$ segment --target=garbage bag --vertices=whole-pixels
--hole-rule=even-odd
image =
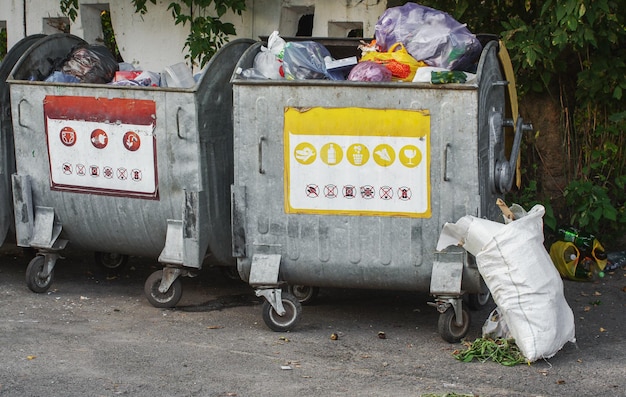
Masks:
[[[331,55],[327,48],[321,44],[313,41],[302,41],[300,42],[287,42],[284,48],[283,63],[283,67],[285,78],[291,80],[321,79],[342,80],[346,80],[341,72],[329,72],[326,67],[325,58],[327,57],[332,59]]]
[[[361,61],[373,61],[382,64],[391,71],[394,79],[405,81],[412,81],[415,74],[419,67],[427,66],[423,61],[418,61],[409,54],[402,43],[396,43],[390,47],[388,51],[382,52],[368,52],[361,57]]]
[[[470,70],[472,65],[478,58],[482,50],[482,46],[476,36],[469,31],[465,24],[461,24],[448,14],[444,12],[410,2],[402,6],[388,8],[379,19],[375,26],[375,38],[382,51],[386,51],[397,42],[403,43],[407,50],[415,59],[425,61],[428,65],[453,70]]]
[[[478,269],[490,291],[509,330],[521,352],[531,362],[541,358],[549,358],[556,354],[567,342],[575,342],[575,329],[573,313],[564,297],[562,280],[543,244],[543,216],[546,210],[542,205],[536,205],[524,216],[505,225],[470,216],[463,217],[455,224],[446,223],[436,249],[444,249],[454,240],[475,256]]]
[[[392,72],[383,65],[373,61],[362,61],[353,67],[350,72],[347,79],[351,81],[384,82],[388,82],[392,80]]]
[[[64,74],[72,75],[78,79],[81,83],[96,83],[103,84],[111,82],[115,76],[115,72],[119,70],[119,64],[109,50],[104,45],[86,45],[82,44],[72,49],[63,63],[61,70]]]
[[[274,31],[268,38],[267,47],[263,46],[261,47],[261,51],[255,56],[253,66],[256,70],[268,79],[282,79],[284,76],[283,65],[282,67],[284,53],[285,41],[279,36],[278,31]]]
[[[580,252],[573,242],[557,241],[550,246],[550,256],[555,266],[562,277],[577,281],[583,281],[587,280],[587,277],[577,277],[577,269],[580,258]]]

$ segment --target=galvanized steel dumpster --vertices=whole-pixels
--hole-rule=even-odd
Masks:
[[[241,277],[257,290],[257,295],[266,297],[262,315],[269,328],[278,331],[291,330],[297,322],[301,312],[300,299],[280,287],[285,284],[306,290],[327,287],[428,291],[436,298],[433,304],[441,313],[438,326],[442,337],[450,342],[460,340],[468,331],[470,318],[461,297],[469,295],[476,299],[467,301],[483,303],[488,294],[472,259],[461,249],[434,252],[443,224],[470,214],[495,220],[501,217],[494,202],[510,189],[513,179],[517,149],[507,158],[505,154],[504,130],[513,124],[505,115],[507,82],[502,75],[499,42],[491,41],[485,45],[479,62],[475,81],[463,84],[434,85],[429,83],[370,83],[321,80],[248,80],[233,74],[234,156],[234,183],[232,188],[233,228],[233,250]],[[241,57],[238,68],[250,68],[261,43],[256,43]],[[515,126],[515,148],[525,127],[520,118]]]
[[[32,45],[15,66],[9,79],[10,86],[17,172],[12,178],[18,246],[37,248],[39,253],[29,264],[26,276],[29,287],[37,293],[48,289],[52,279],[55,262],[68,242],[85,250],[158,258],[165,268],[151,275],[146,282],[145,291],[150,303],[158,307],[173,307],[181,297],[182,285],[178,275],[191,275],[201,267],[206,256],[210,254],[215,264],[234,267],[230,249],[230,186],[232,179],[232,132],[230,75],[236,62],[253,41],[237,40],[225,45],[211,60],[199,81],[191,88],[132,87],[97,84],[76,84],[30,81],[33,75],[47,75],[51,69],[50,60],[66,56],[75,45],[85,43],[79,38],[71,35],[59,34],[45,37]]]

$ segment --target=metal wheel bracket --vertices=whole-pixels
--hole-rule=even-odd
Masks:
[[[41,272],[40,277],[43,278],[47,278],[52,272],[56,263],[56,260],[61,256],[56,253],[50,252],[48,253],[38,254],[44,257],[44,265]]]
[[[165,267],[163,270],[163,275],[158,290],[160,293],[165,294],[170,288],[177,278],[183,274],[183,270],[179,268],[175,267]]]
[[[464,265],[466,261],[466,253],[463,249],[457,250],[451,250],[443,252],[436,252],[431,274],[430,291],[431,295],[447,295],[460,296]]]
[[[278,287],[279,283],[278,281],[280,264],[281,260],[281,255],[277,254],[254,254],[252,260],[249,279],[249,284],[254,287],[259,287],[260,289],[273,288]]]
[[[285,315],[286,311],[282,303],[282,293],[281,289],[277,288],[273,289],[256,289],[255,293],[257,297],[264,297],[280,317],[281,316]]]
[[[437,296],[435,302],[428,302],[428,306],[429,305],[436,307],[437,311],[441,314],[445,313],[451,306],[454,311],[455,315],[455,325],[459,327],[463,326],[462,298],[458,296],[453,297]]]

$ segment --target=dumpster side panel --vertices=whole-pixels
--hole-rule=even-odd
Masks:
[[[235,191],[246,191],[235,207],[246,208],[242,228],[245,232],[245,256],[238,260],[245,267],[254,253],[281,254],[281,279],[291,284],[335,287],[428,290],[436,241],[443,224],[466,214],[478,214],[480,206],[477,149],[477,95],[475,89],[439,89],[413,85],[341,85],[306,82],[291,84],[266,82],[255,84],[234,81],[234,115]],[[290,175],[284,158],[291,156],[291,148],[285,149],[285,108],[310,108],[333,109],[346,107],[369,110],[392,109],[429,111],[429,143],[430,169],[427,177],[430,188],[430,214],[413,217],[389,213],[345,215],[338,211],[327,213],[306,212],[289,214],[287,205],[289,187],[284,175]],[[317,194],[323,194],[324,181],[314,172],[299,174],[304,185],[321,186]],[[327,136],[337,140],[342,131],[328,131]],[[341,199],[342,189],[339,185],[336,199]],[[354,184],[358,194],[362,184]],[[349,143],[342,146],[345,153]]]

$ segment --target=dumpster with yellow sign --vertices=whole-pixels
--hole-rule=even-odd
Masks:
[[[292,330],[301,315],[302,305],[321,287],[359,288],[385,290],[427,291],[435,297],[433,304],[440,312],[438,330],[445,341],[458,341],[468,333],[470,316],[466,306],[484,305],[490,296],[470,255],[455,247],[439,253],[434,250],[443,224],[470,214],[495,220],[502,217],[495,201],[510,189],[515,177],[515,165],[523,124],[507,118],[507,86],[512,79],[504,76],[508,59],[499,55],[504,49],[497,40],[487,42],[481,55],[474,81],[448,84],[311,80],[252,80],[233,75],[234,155],[234,183],[232,188],[233,250],[241,277],[266,299],[263,310],[264,322],[275,331]],[[238,68],[249,69],[262,43],[251,46],[239,61]],[[511,155],[505,155],[505,130],[513,130],[515,138]]]

